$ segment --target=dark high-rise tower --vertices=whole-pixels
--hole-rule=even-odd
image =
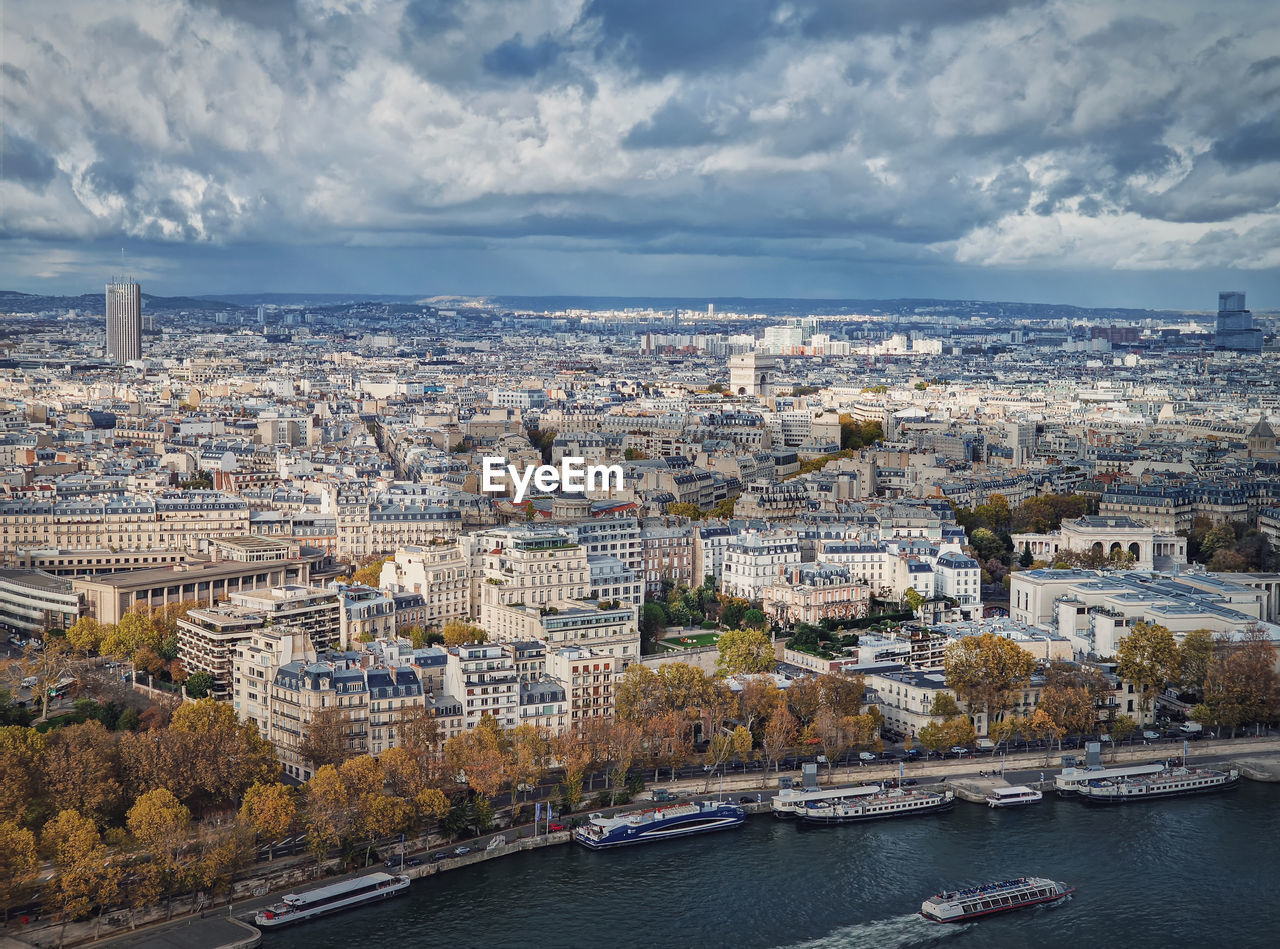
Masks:
[[[1262,331],[1254,327],[1251,313],[1245,307],[1245,293],[1235,291],[1224,291],[1219,293],[1219,308],[1217,316],[1215,339],[1215,349],[1251,353],[1260,353],[1262,346]]]
[[[141,310],[140,285],[132,282],[115,282],[106,284],[106,356],[121,365],[141,358]]]

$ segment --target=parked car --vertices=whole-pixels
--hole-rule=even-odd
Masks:
[[[471,853],[471,848],[464,846],[460,846],[454,849],[454,854],[457,856],[462,856]]]
[[[560,832],[566,830],[565,824],[558,822],[551,822],[549,825],[549,831],[554,832]]]
[[[957,758],[965,756],[969,754],[969,749],[962,746],[953,746],[949,749],[951,754],[955,755]]]
[[[440,851],[432,854],[431,858],[432,862],[438,862],[449,858],[450,855],[444,851]]]
[[[407,867],[423,865],[423,859],[420,857],[411,857],[406,860],[404,864]]]
[[[757,803],[757,799],[750,796],[745,795],[740,797],[738,803],[741,804],[748,804]]]
[[[1163,737],[1161,733],[1150,730],[1144,730],[1142,733],[1142,737],[1147,740],[1159,740]]]
[[[393,856],[384,861],[383,865],[387,868],[396,868],[400,866],[402,858],[398,856]]]
[[[859,760],[864,763],[877,761],[878,759],[876,754],[868,751],[863,751],[859,753]]]
[[[908,787],[917,785],[918,781],[914,778],[904,778],[899,782],[901,787]]]

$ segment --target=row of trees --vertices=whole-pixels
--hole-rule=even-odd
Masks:
[[[45,732],[18,726],[0,727],[0,817],[35,829],[64,809],[73,809],[105,828],[119,828],[138,797],[163,787],[196,813],[213,813],[233,805],[248,785],[275,776],[280,771],[273,750],[252,724],[241,723],[229,704],[206,699],[179,705],[166,726],[157,714],[145,716],[145,721],[156,726],[142,731],[111,732],[95,719]]]
[[[1215,635],[1205,629],[1187,632],[1179,644],[1167,626],[1138,622],[1130,634],[1117,642],[1117,674],[1143,688],[1143,709],[1149,708],[1155,694],[1173,684],[1200,699],[1190,715],[1201,724],[1231,729],[1233,736],[1239,727],[1253,723],[1271,722],[1280,718],[1280,678],[1276,671],[1276,649],[1265,631],[1255,623],[1240,635]]]
[[[9,686],[16,686],[21,679],[36,679],[32,693],[40,697],[40,719],[47,718],[50,691],[65,679],[74,677],[78,665],[91,656],[107,656],[132,663],[137,670],[157,679],[183,684],[191,677],[178,658],[177,621],[198,604],[194,600],[152,607],[144,603],[135,604],[117,624],[102,624],[91,617],[82,617],[67,630],[49,630],[42,642],[28,644],[21,657],[7,667]],[[189,692],[202,696],[212,684],[211,677],[202,674],[191,685]]]
[[[169,722],[143,731],[110,732],[96,718],[47,732],[16,726],[0,728],[0,903],[10,907],[29,890],[44,858],[52,862],[56,874],[43,896],[48,907],[70,919],[110,905],[152,905],[162,892],[223,887],[247,856],[249,845],[234,821],[212,820],[193,822],[193,815],[225,815],[255,783],[273,781],[280,773],[274,752],[251,725],[240,724],[231,706],[208,699],[178,706]]]
[[[1186,534],[1188,542],[1188,557],[1193,561],[1207,564],[1211,570],[1227,572],[1246,571],[1271,571],[1280,567],[1280,558],[1265,534],[1243,522],[1214,522],[1208,518],[1196,517]]]
[[[657,775],[662,767],[677,768],[694,758],[694,741],[700,734],[706,743],[706,765],[717,768],[736,758],[747,762],[761,756],[771,768],[795,745],[818,746],[831,764],[849,749],[875,747],[881,719],[878,710],[863,707],[864,683],[860,677],[825,675],[795,681],[784,691],[766,679],[751,679],[735,692],[719,679],[684,663],[672,663],[655,669],[633,665],[615,682],[615,712],[618,723],[637,728],[638,749],[643,749]],[[749,644],[753,636],[748,632],[741,637]]]

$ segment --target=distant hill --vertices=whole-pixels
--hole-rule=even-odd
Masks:
[[[0,290],[0,312],[32,312],[73,309],[100,313],[105,307],[105,292],[83,294],[76,296],[52,296],[24,293],[16,291]],[[165,297],[144,293],[142,297],[144,311],[203,310],[225,307],[233,308],[237,305],[210,298],[178,297]]]
[[[267,292],[269,293],[218,294],[216,299],[242,306],[272,305],[283,306],[304,306],[309,305],[328,306],[374,302],[379,303],[413,303],[418,301],[419,295],[370,294],[360,293],[339,294],[335,293],[297,293]],[[213,298],[200,297],[196,299],[204,300]]]

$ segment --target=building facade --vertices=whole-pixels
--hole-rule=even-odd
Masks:
[[[141,304],[140,285],[132,282],[115,282],[106,284],[105,301],[106,323],[106,357],[120,365],[141,359]]]

